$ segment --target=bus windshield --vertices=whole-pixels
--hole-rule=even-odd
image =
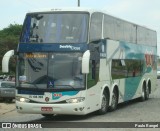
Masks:
[[[84,77],[82,73],[81,74],[81,69],[82,53],[20,53],[18,61],[18,86],[20,87],[45,89],[49,88],[50,89],[75,89],[84,88]]]
[[[83,43],[87,42],[88,28],[88,24],[89,14],[85,13],[73,13],[75,12],[70,13],[66,13],[60,12],[62,13],[37,13],[27,14],[27,15],[24,22],[22,33],[20,41],[23,43]]]

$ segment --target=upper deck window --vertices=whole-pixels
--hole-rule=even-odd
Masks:
[[[93,13],[91,17],[90,32],[90,41],[92,41],[102,39],[102,24],[103,14],[98,12],[94,12],[96,13]]]
[[[41,13],[27,14],[27,16],[26,16],[20,41],[24,43],[82,43],[87,42],[88,30],[88,24],[89,14],[85,13],[78,13],[74,12],[76,13]]]

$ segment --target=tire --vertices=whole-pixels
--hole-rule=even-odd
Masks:
[[[143,84],[142,93],[142,97],[141,95],[140,101],[142,101],[142,102],[146,100],[146,88],[145,84]]]
[[[114,89],[112,96],[111,106],[109,107],[109,111],[113,111],[117,109],[118,101],[118,94],[116,90]]]
[[[98,114],[101,115],[105,114],[106,113],[107,113],[109,106],[109,94],[105,91],[104,91],[102,96],[101,99],[101,107],[99,111],[98,109]]]
[[[149,98],[149,89],[150,88],[146,87],[145,94],[145,100],[148,100]]]

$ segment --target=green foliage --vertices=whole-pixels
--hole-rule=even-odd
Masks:
[[[10,50],[16,50],[18,42],[19,42],[19,38],[21,33],[22,27],[22,25],[16,24],[11,24],[6,28],[5,28],[2,30],[0,30],[0,62],[2,62],[2,59],[5,53]],[[14,74],[15,72],[15,66],[16,62],[14,58],[12,58],[10,64],[10,74]],[[0,74],[2,74],[1,69],[2,71],[2,64],[0,64]]]

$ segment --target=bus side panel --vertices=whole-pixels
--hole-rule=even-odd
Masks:
[[[100,81],[109,81],[110,89],[112,84],[113,85],[115,83],[117,84],[119,88],[119,92],[120,96],[119,102],[121,102],[136,98],[141,96],[143,81],[144,80],[147,82],[149,79],[151,82],[151,90],[153,90],[154,92],[156,85],[156,48],[154,47],[133,44],[125,42],[121,42],[110,40],[106,40],[106,67],[107,69],[105,71],[107,72],[104,72],[104,67],[103,66],[100,70]],[[120,60],[122,66],[127,66],[126,68],[130,67],[127,64],[127,60],[129,60],[129,62],[136,61],[136,60],[141,62],[142,70],[144,71],[140,72],[141,68],[140,70],[139,68],[139,72],[136,72],[137,76],[134,76],[134,69],[132,73],[129,76],[128,69],[124,70],[126,71],[126,73],[123,78],[114,79],[112,76],[112,65],[113,60]],[[118,74],[122,72],[115,72]],[[132,65],[130,66],[133,66],[133,62]]]

